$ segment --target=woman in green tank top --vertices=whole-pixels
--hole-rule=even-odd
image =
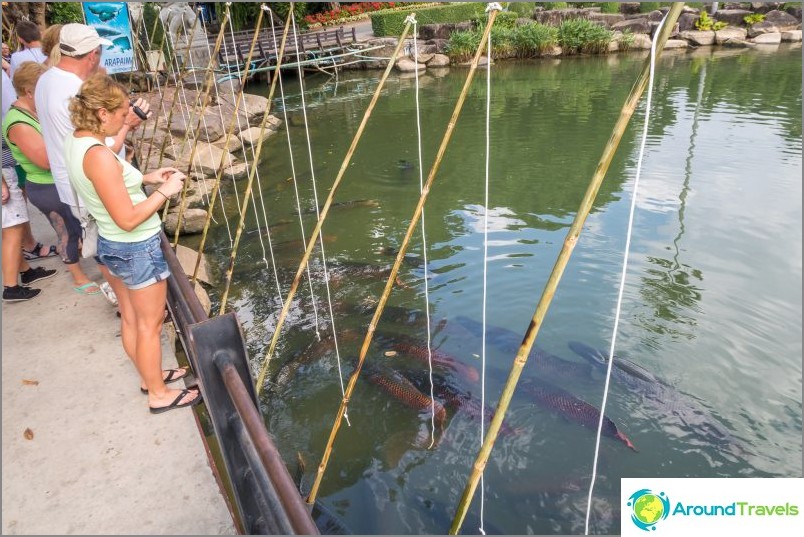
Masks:
[[[34,89],[40,77],[47,68],[37,62],[24,62],[17,69],[12,83],[18,96],[3,121],[2,130],[12,154],[17,162],[18,174],[26,176],[26,192],[30,201],[47,218],[58,237],[62,259],[73,278],[73,289],[80,294],[96,294],[100,292],[98,285],[89,279],[80,266],[80,255],[79,248],[82,232],[80,224],[67,205],[60,200],[53,178],[49,170],[50,166],[36,111],[34,96]]]
[[[109,282],[117,295],[121,316],[121,338],[125,350],[136,366],[142,381],[141,390],[148,395],[150,412],[157,413],[202,402],[199,389],[171,390],[164,383],[184,377],[188,372],[183,369],[162,371],[161,337],[167,290],[166,279],[170,274],[160,247],[161,223],[157,213],[169,197],[182,191],[184,175],[173,168],[162,168],[145,176],[105,145],[105,138],[118,134],[131,110],[126,89],[106,75],[95,75],[84,82],[79,92],[70,102],[71,121],[77,130],[65,140],[65,157],[70,181],[80,199],[98,223],[99,235],[97,250],[99,259],[109,270]],[[148,197],[142,189],[143,182],[160,186]]]

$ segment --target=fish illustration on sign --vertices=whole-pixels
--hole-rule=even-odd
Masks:
[[[131,42],[127,36],[122,35],[112,40],[113,46],[117,47],[122,53],[128,50],[132,50]]]
[[[108,4],[97,4],[86,7],[90,12],[95,15],[103,22],[109,21],[115,18],[121,10],[123,6],[122,5]]]

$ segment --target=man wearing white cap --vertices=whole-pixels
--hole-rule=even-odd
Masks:
[[[52,174],[60,199],[73,208],[73,212],[77,217],[84,204],[75,198],[69,179],[64,154],[64,141],[74,130],[70,117],[69,106],[70,99],[78,93],[84,81],[97,72],[101,60],[102,46],[112,46],[111,41],[101,38],[93,27],[82,24],[71,23],[63,26],[60,33],[60,46],[61,58],[58,63],[43,74],[36,85],[34,98]],[[134,112],[130,111],[118,135],[106,141],[115,152],[121,151],[127,133],[138,126],[142,121]],[[147,114],[149,107],[145,100],[139,99],[136,104]],[[106,279],[108,271],[105,266],[100,265],[101,271]]]

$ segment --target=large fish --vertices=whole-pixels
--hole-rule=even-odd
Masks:
[[[685,427],[688,432],[696,437],[706,439],[709,443],[717,445],[737,456],[743,456],[749,453],[724,425],[695,398],[680,392],[673,387],[663,382],[651,373],[637,364],[620,358],[615,360],[612,369],[612,378],[616,384],[624,387],[632,394],[642,397],[640,402],[663,416],[673,416]],[[597,367],[604,369],[608,360],[608,355],[587,345],[576,342],[569,343],[571,349]]]
[[[444,407],[439,401],[435,401],[423,393],[405,377],[398,372],[388,369],[382,369],[374,367],[366,367],[365,372],[368,380],[407,406],[421,412],[429,412],[435,407],[435,423],[443,430],[446,417],[446,412]]]
[[[597,429],[600,418],[600,411],[595,407],[564,390],[543,381],[527,379],[520,381],[519,385],[523,392],[534,398],[541,406],[557,413],[568,420],[592,429]],[[620,441],[632,450],[638,451],[630,440],[620,431],[612,420],[604,415],[602,434]]]
[[[551,380],[564,380],[593,379],[594,369],[590,364],[566,360],[543,350],[534,345],[531,351],[530,358],[542,373],[547,373]],[[520,347],[522,336],[510,330],[487,324],[486,329],[486,339],[489,344],[511,354],[511,359]],[[456,322],[478,337],[482,337],[482,323],[473,320],[464,316],[456,316]]]
[[[429,353],[425,342],[404,336],[395,335],[393,336],[378,336],[378,342],[384,349],[391,349],[391,353],[397,353],[414,359],[422,364],[428,364],[431,357],[434,366],[452,370],[468,382],[474,384],[480,380],[479,371],[474,367],[462,362],[455,357],[445,352],[431,348]],[[386,351],[386,356],[394,356],[390,354]]]
[[[332,203],[329,210],[336,209],[356,208],[369,207],[374,208],[379,207],[379,203],[377,200],[369,199],[358,199],[352,200]],[[308,215],[311,214],[316,214],[323,210],[323,205],[317,211],[315,207],[310,208],[303,211],[302,214]]]

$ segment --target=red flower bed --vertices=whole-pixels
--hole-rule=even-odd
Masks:
[[[327,11],[305,16],[304,20],[309,24],[319,23],[322,24],[375,11],[395,7],[396,2],[361,2],[343,5],[340,9]]]

